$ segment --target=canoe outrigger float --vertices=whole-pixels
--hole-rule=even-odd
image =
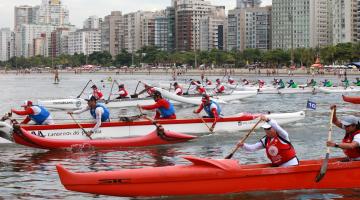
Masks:
[[[351,188],[360,188],[360,161],[345,162],[341,162],[339,158],[329,160],[326,176],[318,183],[315,182],[315,178],[319,171],[323,160],[311,160],[301,161],[299,166],[283,167],[272,167],[268,164],[241,165],[235,160],[220,160],[199,158],[187,156],[185,159],[192,163],[189,165],[179,165],[163,167],[156,167],[136,169],[129,169],[117,171],[110,171],[79,173],[70,172],[61,165],[57,165],[57,169],[62,183],[66,189],[78,192],[116,196],[131,197],[167,196],[190,195],[217,194],[239,193],[242,192],[257,191],[294,190],[307,189],[328,189]]]
[[[355,104],[360,104],[360,96],[348,96],[342,95],[343,100],[346,102],[352,103]]]
[[[138,121],[130,121],[108,122],[102,123],[102,125],[97,132],[92,134],[92,139],[103,139],[129,137],[142,136],[146,135],[154,130],[154,126],[149,120],[140,120]],[[87,136],[83,134],[78,124],[59,124],[55,125],[22,125],[21,127],[23,130],[35,135],[46,138],[57,139],[80,140],[88,140]],[[161,120],[156,121],[163,126],[165,130],[170,130],[177,133],[194,134],[209,133],[209,130],[207,126],[211,126],[213,122],[213,119],[205,118],[204,119],[198,118],[192,119],[183,119]],[[220,118],[215,127],[214,132],[232,132],[251,129],[256,122],[256,118],[260,116],[260,114],[253,114],[241,113],[236,115]],[[267,115],[268,117],[276,120],[280,124],[285,124],[297,121],[305,118],[305,113],[301,110],[300,112],[290,113],[273,114]],[[0,122],[0,137],[13,141],[13,137],[14,131],[11,125],[6,122]],[[95,125],[92,123],[82,123],[81,126],[88,131]]]

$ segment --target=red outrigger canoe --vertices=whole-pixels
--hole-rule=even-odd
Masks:
[[[181,165],[162,167],[135,169],[130,169],[118,171],[88,172],[90,173],[74,173],[67,170],[60,165],[56,165],[62,183],[67,190],[96,194],[131,197],[167,196],[178,195],[222,194],[255,191],[292,190],[305,189],[327,189],[350,188],[360,188],[360,162],[341,162],[339,158],[329,160],[328,167],[325,177],[317,184],[314,179],[320,170],[322,160],[312,160],[302,161],[299,166],[273,168],[269,164],[239,165],[236,160],[220,160],[206,159],[191,157],[183,157],[193,163],[190,165]]]
[[[342,96],[344,101],[347,102],[355,104],[360,104],[360,96],[343,96],[345,95]]]
[[[92,140],[88,139],[58,139],[46,138],[35,135],[30,133],[26,129],[19,127],[21,128],[15,128],[12,136],[15,143],[31,147],[45,149],[55,149],[72,148],[82,146],[94,148],[107,148],[130,147],[134,147],[149,146],[169,144],[184,142],[196,138],[196,136],[182,134],[170,131],[166,131],[162,134],[158,134],[156,129],[147,135],[129,138],[121,138],[113,139],[109,138],[105,139],[96,139]]]

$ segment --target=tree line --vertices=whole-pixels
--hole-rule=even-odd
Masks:
[[[22,57],[12,57],[10,60],[0,63],[0,66],[13,69],[21,69],[35,67],[39,68],[60,66],[67,67],[75,67],[89,64],[103,66],[132,66],[130,65],[140,66],[140,62],[156,66],[169,66],[185,64],[189,66],[195,66],[195,61],[198,65],[213,66],[217,67],[226,66],[230,66],[238,68],[250,65],[256,65],[266,67],[275,67],[290,66],[292,56],[295,66],[303,66],[310,67],[319,55],[322,64],[328,65],[333,64],[346,64],[350,62],[360,61],[360,42],[357,43],[341,43],[334,46],[329,46],[322,48],[297,48],[292,51],[279,49],[264,51],[257,49],[247,49],[241,52],[236,50],[228,51],[224,51],[215,49],[208,51],[169,52],[163,51],[153,46],[146,46],[133,53],[123,50],[113,58],[110,53],[106,51],[100,52],[95,52],[89,55],[80,54],[68,55],[61,55],[53,58],[41,56],[36,56],[28,58]]]

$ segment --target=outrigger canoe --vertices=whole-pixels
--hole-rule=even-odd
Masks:
[[[346,102],[352,103],[355,104],[360,104],[360,97],[358,96],[346,96],[342,95],[343,100]]]
[[[94,140],[99,139],[103,139],[127,137],[143,136],[153,131],[154,126],[150,121],[144,120],[132,121],[108,122],[102,123],[102,125],[97,132],[93,133],[92,137]],[[88,138],[84,135],[82,133],[77,124],[57,124],[55,125],[24,125],[22,128],[34,135],[46,138],[59,139],[88,140]],[[213,119],[205,118],[204,119],[198,118],[191,119],[159,120],[157,121],[163,126],[165,130],[170,130],[178,133],[193,134],[209,133],[209,130],[207,126],[211,126],[213,122]],[[232,132],[251,129],[253,125],[257,122],[256,118],[260,116],[260,114],[253,114],[241,113],[236,115],[221,118],[217,123],[214,130],[216,132]],[[294,122],[305,118],[305,113],[302,111],[294,113],[284,113],[267,115],[269,118],[274,119],[280,124],[285,124]],[[8,139],[13,137],[13,129],[11,125],[5,122],[0,122],[0,137]],[[94,126],[94,123],[82,123],[81,126],[88,131]]]
[[[15,143],[26,146],[35,148],[48,149],[62,149],[78,147],[105,148],[133,147],[149,146],[169,144],[184,142],[196,138],[196,136],[194,136],[172,132],[173,131],[162,131],[158,132],[156,129],[147,135],[129,138],[125,138],[97,139],[93,140],[89,139],[57,139],[47,138],[35,135],[26,130],[20,126],[15,126],[11,139]]]
[[[192,163],[189,165],[181,165],[135,169],[129,169],[117,171],[110,171],[79,173],[74,173],[69,171],[60,165],[56,165],[61,182],[67,190],[86,193],[130,197],[172,196],[187,195],[222,194],[258,191],[293,190],[308,189],[327,189],[350,188],[360,188],[360,162],[340,162],[341,158],[335,159],[330,159],[325,177],[318,183],[315,182],[315,178],[319,171],[322,163],[322,160],[311,160],[301,161],[299,166],[273,168],[268,164],[241,165],[235,160],[224,160],[206,159],[187,156],[185,159]]]
[[[317,90],[324,93],[347,93],[360,92],[360,87],[356,87],[357,86],[353,87],[349,87],[345,89],[344,87],[316,87],[316,91]]]

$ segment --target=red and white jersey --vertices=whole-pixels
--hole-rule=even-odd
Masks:
[[[206,92],[205,88],[200,86],[196,88],[198,89],[197,90],[199,94],[205,94]]]
[[[264,143],[266,150],[267,157],[268,157],[275,166],[279,166],[287,162],[296,157],[296,153],[295,150],[289,141],[287,141],[279,136],[277,136],[273,138],[265,138]]]
[[[121,88],[120,90],[119,88],[118,94],[121,98],[125,98],[128,97],[128,92],[125,88]]]
[[[228,83],[232,85],[236,84],[235,83],[235,80],[231,79],[228,79]]]
[[[179,86],[178,85],[175,89],[175,94],[180,96],[183,95],[183,89]]]
[[[102,99],[103,99],[103,93],[98,89],[94,89],[96,90],[93,90],[92,96],[94,96],[97,100]]]
[[[206,85],[212,85],[212,82],[210,80],[206,80]]]
[[[150,96],[156,91],[155,89],[151,87],[152,88],[147,89],[146,93],[147,92]]]
[[[216,89],[216,93],[223,93],[225,90],[225,86],[221,84],[217,84]]]

